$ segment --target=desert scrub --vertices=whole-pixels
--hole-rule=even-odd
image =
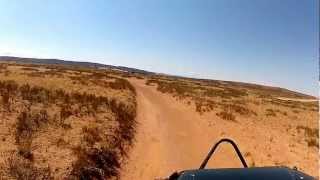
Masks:
[[[318,102],[304,102],[288,100],[283,100],[275,98],[270,99],[272,100],[263,99],[263,101],[271,104],[285,107],[290,108],[294,110],[301,110],[306,111],[304,110],[313,111],[318,111],[319,109]]]
[[[28,71],[38,71],[40,70],[35,68],[29,67],[22,67],[21,70]]]
[[[216,102],[215,99],[219,98],[225,100],[240,101],[238,102],[245,105],[245,101],[242,99],[233,99],[238,98],[246,97],[248,94],[245,89],[237,89],[229,87],[223,87],[220,83],[212,84],[209,87],[206,83],[202,82],[185,81],[177,79],[149,79],[146,81],[146,85],[150,85],[155,84],[157,85],[157,90],[163,93],[168,93],[180,100],[189,98],[193,101],[195,105],[195,109],[198,113],[202,114],[206,112],[209,112],[218,107],[225,108],[226,104]],[[240,106],[234,106],[236,112],[242,115],[247,114],[255,114],[255,113]],[[213,87],[213,85],[217,85],[217,87]]]
[[[10,176],[18,180],[48,180],[53,179],[52,175],[51,174],[51,170],[49,167],[43,168],[35,167],[35,165],[31,162],[28,160],[15,155],[11,155],[7,160],[8,168]]]
[[[112,89],[123,90],[129,90],[135,94],[136,94],[135,88],[132,86],[130,82],[124,79],[117,78],[114,82],[110,82],[109,85]]]
[[[218,107],[217,103],[215,101],[202,98],[198,98],[195,100],[194,99],[194,98],[192,99],[195,101],[195,102],[196,110],[198,113],[203,114],[204,112],[208,112],[213,110],[214,109]]]
[[[31,151],[31,147],[32,141],[35,135],[35,132],[42,126],[47,124],[48,118],[47,112],[48,111],[44,110],[39,111],[41,112],[23,111],[18,115],[16,129],[15,137],[19,155],[20,155],[25,158],[32,161],[33,159],[33,155]]]
[[[11,111],[11,106],[14,98],[16,97],[18,88],[18,84],[16,82],[9,80],[10,81],[6,81],[0,82],[0,94],[2,97],[2,104],[5,109],[9,111]]]
[[[298,132],[304,131],[305,140],[307,143],[309,147],[314,147],[319,148],[319,129],[317,128],[311,128],[304,126],[297,126],[296,128]]]
[[[86,86],[88,86],[90,82],[91,83],[97,86],[100,86],[106,88],[110,88],[116,90],[128,90],[135,94],[136,94],[135,89],[128,80],[116,77],[110,76],[108,74],[102,73],[93,73],[90,75],[70,76],[69,78],[74,81]],[[107,81],[105,80],[109,80],[109,81]],[[112,81],[110,81],[110,80],[114,80]]]
[[[246,90],[240,89],[236,89],[228,87],[223,88],[219,89],[203,86],[200,84],[192,82],[185,82],[177,80],[175,81],[166,81],[162,80],[148,79],[146,83],[147,85],[154,84],[158,84],[157,88],[160,92],[165,93],[170,93],[174,95],[181,96],[190,96],[199,93],[198,95],[200,96],[209,97],[218,97],[230,99],[230,98],[237,97],[247,96],[247,94]]]
[[[83,141],[89,144],[89,146],[93,146],[96,142],[98,142],[102,141],[102,138],[100,134],[101,130],[100,131],[98,127],[83,127],[82,130],[83,137]]]
[[[265,116],[266,115],[267,116],[271,116],[276,117],[277,115],[275,110],[269,108],[267,109],[266,110]]]
[[[115,89],[128,92],[131,98],[125,103],[113,97],[102,96],[98,96],[94,94],[75,92],[68,92],[63,89],[50,89],[40,86],[36,86],[28,84],[19,84],[14,81],[0,81],[0,90],[1,104],[8,106],[9,103],[12,107],[12,112],[8,110],[8,113],[14,113],[18,114],[16,121],[16,128],[15,137],[17,148],[16,152],[12,158],[7,160],[13,163],[6,165],[11,167],[8,172],[11,177],[20,179],[23,175],[30,179],[36,179],[35,176],[42,177],[50,177],[50,168],[38,167],[35,155],[32,148],[38,145],[33,143],[35,138],[41,138],[42,134],[50,130],[62,128],[66,132],[73,130],[72,123],[74,121],[89,117],[95,121],[88,121],[86,126],[82,128],[81,148],[78,149],[76,159],[70,169],[73,173],[68,175],[69,179],[90,179],[94,178],[107,179],[118,176],[121,161],[127,156],[128,149],[132,144],[135,132],[136,123],[135,119],[136,115],[136,110],[135,89],[127,80],[115,79],[112,86]],[[64,140],[61,136],[54,144],[55,147],[60,148],[74,149],[74,144]],[[107,122],[104,118],[109,113],[114,125],[109,127]],[[95,123],[99,126],[90,126],[90,123]],[[107,137],[104,132],[107,130],[109,131]],[[17,111],[22,107],[25,109]],[[97,78],[103,75],[96,75]]]
[[[246,107],[246,105],[242,105],[232,104],[225,103],[227,104],[221,104],[222,107],[227,110],[231,112],[232,112],[236,113],[240,115],[247,116],[253,115],[257,116],[256,112],[253,111]]]
[[[73,164],[73,168],[70,175],[69,175],[68,179],[79,179],[83,180],[88,179],[109,179],[113,177],[119,178],[119,173],[120,163],[118,155],[116,151],[109,149],[105,147],[99,149],[97,148],[85,148],[79,147],[74,150],[78,157],[76,162]]]
[[[215,114],[221,118],[221,119],[230,121],[235,122],[236,122],[236,118],[235,115],[234,115],[230,112],[224,111],[222,111],[218,113]]]

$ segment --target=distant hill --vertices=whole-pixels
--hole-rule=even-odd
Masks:
[[[228,81],[224,81],[209,79],[204,79],[192,78],[180,76],[164,74],[147,71],[129,67],[119,66],[107,65],[99,63],[71,61],[58,59],[49,59],[27,58],[7,56],[0,56],[0,61],[20,63],[27,64],[33,64],[56,65],[62,65],[73,66],[84,67],[104,69],[109,69],[118,70],[131,73],[136,73],[144,75],[153,76],[159,77],[164,76],[172,78],[194,80],[207,83],[212,84],[223,82],[232,86],[232,87],[245,88],[255,89],[264,91],[275,95],[287,97],[288,96],[312,99],[315,99],[316,97],[297,92],[282,88],[278,87],[274,87],[261,85],[250,83],[240,82]]]
[[[82,62],[72,61],[57,59],[48,59],[28,58],[17,57],[7,56],[0,56],[0,61],[13,62],[27,64],[39,64],[54,65],[58,65],[77,66],[82,67],[99,68],[103,68],[119,70],[128,72],[133,73],[137,73],[147,75],[151,75],[155,74],[155,73],[143,70],[121,66],[117,66],[107,65],[99,63],[87,62]]]

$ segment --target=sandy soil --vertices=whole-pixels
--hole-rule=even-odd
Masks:
[[[300,124],[307,125],[313,128],[317,122],[317,117],[316,113],[309,113],[302,114],[305,118],[288,116],[266,117],[237,117],[237,123],[223,120],[216,116],[214,112],[201,115],[195,111],[193,107],[178,101],[168,94],[164,94],[156,90],[156,86],[146,86],[145,81],[141,80],[131,79],[131,83],[135,86],[137,92],[138,112],[137,117],[138,125],[135,144],[129,154],[129,158],[121,171],[121,179],[126,180],[136,179],[145,180],[156,179],[160,177],[165,177],[176,171],[198,168],[213,144],[222,138],[230,138],[236,141],[245,157],[246,161],[249,166],[277,166],[298,167],[298,169],[314,176],[318,175],[318,149],[313,147],[311,148],[302,140],[303,134],[297,134],[296,126]],[[207,168],[237,167],[241,167],[241,164],[230,145],[225,145],[218,149],[213,159],[209,161]],[[257,107],[256,112],[262,107]]]
[[[212,145],[215,139],[209,137],[216,133],[209,130],[207,125],[201,121],[200,116],[196,113],[187,109],[172,98],[159,92],[153,87],[145,86],[143,81],[132,80],[133,85],[137,88],[138,112],[137,119],[139,124],[137,129],[136,142],[127,163],[123,169],[121,179],[128,180],[133,179],[148,180],[167,176],[176,171],[195,168],[198,168]],[[227,165],[228,166],[240,167],[240,163],[236,161],[223,162],[223,158],[214,160],[221,166]],[[219,150],[227,154],[224,160],[236,158],[232,152],[231,148],[227,146]]]
[[[316,99],[304,99],[290,98],[278,97],[278,99],[282,100],[291,101],[306,102],[317,102],[320,100]]]
[[[127,146],[127,142],[132,139],[125,139],[121,136],[122,128],[127,128],[125,131],[134,126],[133,119],[135,116],[135,97],[134,92],[130,90],[129,83],[121,81],[116,84],[115,78],[108,76],[97,76],[100,71],[89,74],[83,75],[81,71],[70,71],[61,68],[44,75],[38,73],[49,69],[43,68],[37,72],[38,67],[27,67],[23,66],[9,65],[4,73],[0,66],[0,172],[0,180],[5,179],[21,179],[22,174],[24,179],[33,179],[37,176],[41,179],[72,179],[70,175],[72,171],[77,172],[80,168],[84,166],[88,167],[84,158],[89,158],[82,154],[86,154],[93,149],[103,147],[111,147],[107,150],[115,151],[119,151],[123,146]],[[107,154],[109,158],[114,158],[118,161],[124,156],[120,155]],[[113,145],[113,137],[123,140],[121,144]],[[107,104],[112,103],[111,99],[118,104],[111,109]],[[112,174],[103,167],[100,172],[106,172],[106,176]],[[108,169],[113,166],[115,167],[117,163],[108,163]],[[119,121],[126,122],[126,126],[119,126]],[[123,103],[127,109],[122,109],[120,103]],[[82,96],[73,94],[86,92]],[[117,116],[125,112],[128,116]],[[26,84],[30,85],[30,90],[24,86]],[[95,167],[94,161],[89,167]],[[43,177],[50,172],[50,177]],[[4,97],[9,97],[6,102]],[[53,90],[63,90],[58,92]],[[109,84],[110,81],[115,84]],[[16,87],[11,89],[7,87]],[[74,72],[78,72],[76,76]],[[98,152],[106,152],[102,150]],[[76,78],[72,79],[71,76]]]

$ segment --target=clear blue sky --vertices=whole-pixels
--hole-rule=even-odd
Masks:
[[[0,55],[5,55],[48,58],[61,58],[71,60],[89,61],[133,67],[159,72],[196,77],[249,82],[278,86],[318,96],[318,90],[319,10],[319,2],[315,0],[143,0],[116,0],[112,1],[100,0],[0,0]]]

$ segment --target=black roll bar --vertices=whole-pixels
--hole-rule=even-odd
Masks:
[[[232,145],[244,167],[244,168],[248,168],[247,164],[240,151],[238,147],[235,142],[230,139],[229,139],[226,138],[222,139],[218,142],[215,144],[206,157],[202,163],[199,169],[204,169],[206,166],[209,160],[219,145],[224,142],[228,143]]]

